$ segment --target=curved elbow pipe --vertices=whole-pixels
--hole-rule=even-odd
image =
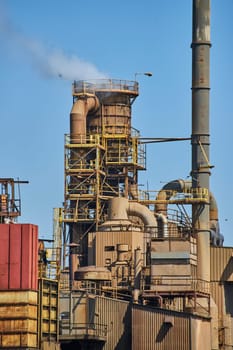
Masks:
[[[145,206],[136,202],[131,202],[130,204],[127,198],[119,197],[115,197],[111,199],[110,198],[109,203],[108,220],[111,221],[117,220],[121,221],[124,220],[128,220],[128,216],[132,215],[133,216],[139,217],[143,222],[146,228],[151,232],[155,232],[155,231],[157,227],[157,221],[153,213]]]
[[[91,112],[93,113],[97,111],[99,107],[99,102],[98,98],[94,95],[90,96],[85,96],[78,99],[73,105],[72,109],[70,113],[70,127],[71,143],[81,142],[81,139],[86,136],[86,121],[88,113]]]
[[[128,207],[127,209],[128,215],[130,215],[138,217],[141,219],[148,230],[151,231],[155,232],[155,230],[157,226],[157,221],[153,213],[145,206],[139,203],[135,202],[130,202],[132,203],[128,203]]]
[[[212,193],[210,191],[210,220],[214,220],[218,221],[218,209],[216,200]]]
[[[210,218],[210,234],[211,242],[213,246],[219,246],[219,247],[223,246],[224,238],[224,237],[220,232],[219,222],[218,215],[218,209],[216,200],[212,193],[210,191],[210,208],[209,212]]]
[[[216,200],[212,192],[209,193],[210,209],[209,213],[210,231],[211,243],[215,246],[223,246],[224,236],[220,233],[218,215],[218,209]],[[156,200],[168,200],[171,198],[173,191],[181,193],[191,189],[192,185],[191,181],[181,180],[183,179],[177,179],[179,180],[174,180],[166,184],[161,190],[158,194]],[[156,204],[155,209],[157,216],[161,214],[166,217],[167,215],[167,203]]]
[[[174,180],[168,183],[164,186],[163,187],[158,194],[156,200],[163,201],[169,200],[171,197],[174,191],[181,193],[186,190],[191,188],[191,183],[190,181],[186,181],[181,179],[176,179],[178,180]],[[155,210],[156,212],[164,214],[166,217],[167,215],[167,204],[165,203],[160,203],[155,206]]]

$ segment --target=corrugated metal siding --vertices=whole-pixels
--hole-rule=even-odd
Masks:
[[[23,333],[19,333],[17,334],[1,334],[0,337],[0,345],[1,349],[13,349],[13,350],[37,348],[37,334],[33,334],[29,333],[25,334]]]
[[[39,319],[39,338],[40,342],[43,338],[44,340],[49,339],[57,342],[58,336],[58,282],[49,280],[39,279],[39,294],[40,298]]]
[[[20,289],[25,290],[31,289],[36,291],[38,287],[37,283],[38,275],[38,226],[27,224],[0,224],[0,234],[1,238],[0,253],[0,290],[16,290]]]
[[[233,267],[233,261],[232,256],[233,252],[233,248],[229,247],[220,247],[222,248],[215,247],[211,247],[210,251],[211,265],[210,263],[211,269],[211,281],[215,282],[220,281],[233,281],[233,273],[232,275]]]
[[[211,325],[209,320],[191,318],[191,349],[194,350],[205,350],[212,349],[211,342],[211,330],[210,325]]]
[[[187,350],[191,349],[190,338],[190,317],[185,314],[179,314],[175,312],[149,308],[146,309],[139,306],[133,305],[132,314],[132,349],[137,350],[163,350],[167,349],[172,350]],[[173,323],[166,322],[164,321],[170,321]]]
[[[89,320],[87,318],[87,300],[86,296],[82,293],[77,294],[73,293],[72,296],[72,301],[70,305],[70,312],[73,318],[72,321],[74,323],[88,323]]]
[[[34,291],[24,291],[18,290],[20,291],[0,291],[0,304],[10,305],[19,304],[28,304],[37,305],[38,303],[38,293]]]
[[[11,347],[16,349],[32,347],[37,347],[38,345],[38,293],[33,291],[0,291],[0,348],[9,348]]]
[[[102,349],[105,350],[122,349],[131,349],[131,308],[130,303],[124,301],[116,300],[111,299],[102,297],[96,297],[96,308],[95,315],[95,322],[98,323],[107,325],[107,340],[105,344]],[[143,348],[139,349],[142,350]]]
[[[217,306],[218,307],[219,319],[222,319],[223,315],[226,311],[225,310],[225,297],[224,284],[220,284],[219,282],[212,282],[211,281],[210,286],[211,295]]]
[[[233,316],[233,305],[232,301],[233,297],[233,283],[225,283],[224,288],[225,304],[226,314]]]
[[[210,320],[190,314],[169,310],[165,310],[134,304],[124,301],[93,295],[88,295],[87,300],[87,307],[88,321],[95,324],[96,329],[101,325],[107,325],[106,339],[101,348],[103,350],[184,350],[203,350],[210,349]],[[97,341],[92,343],[91,349],[99,349],[100,343]],[[80,314],[77,308],[77,316]]]
[[[130,247],[128,249],[132,251],[138,247],[143,248],[143,232],[133,231],[117,231],[113,234],[110,230],[105,232],[96,232],[95,239],[95,247],[96,251],[95,252],[96,266],[105,266],[105,259],[108,258],[112,261],[117,261],[117,244],[126,244]],[[116,249],[113,251],[108,252],[104,250],[106,246],[112,246]]]
[[[41,345],[41,350],[60,350],[60,344],[54,342],[46,341],[45,343],[44,341]]]

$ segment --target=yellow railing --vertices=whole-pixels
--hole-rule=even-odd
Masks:
[[[72,92],[73,96],[76,96],[86,94],[94,94],[97,92],[106,92],[104,91],[111,92],[123,92],[132,94],[137,96],[139,92],[138,89],[138,84],[136,81],[132,81],[113,79],[96,79],[98,80],[78,81],[74,81],[73,85],[72,86]]]
[[[145,145],[138,143],[138,139],[136,138],[132,138],[130,143],[126,142],[126,139],[118,139],[120,138],[106,142],[106,164],[109,165],[113,164],[116,165],[127,164],[132,165],[136,165],[144,168],[145,166],[145,157],[146,159],[145,150]]]
[[[100,134],[85,135],[77,134],[78,135],[72,134],[65,134],[65,146],[70,147],[77,147],[77,145],[84,145],[82,144],[91,145],[103,145],[103,140]]]
[[[208,203],[209,201],[209,193],[208,189],[204,188],[192,188],[182,192],[179,192],[171,190],[163,190],[164,195],[162,199],[160,195],[158,194],[162,192],[160,191],[139,191],[139,201],[144,203],[153,204],[170,204],[176,204],[180,203],[187,204],[192,204],[197,202],[201,202]]]

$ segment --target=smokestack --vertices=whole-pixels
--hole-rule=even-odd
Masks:
[[[210,167],[209,162],[209,93],[210,89],[209,80],[209,60],[211,43],[210,42],[210,0],[193,0],[193,15],[192,46],[192,188],[209,188]],[[209,215],[209,204],[194,204],[192,209],[193,225],[197,239],[198,258],[197,275],[198,279],[210,281],[210,238]]]

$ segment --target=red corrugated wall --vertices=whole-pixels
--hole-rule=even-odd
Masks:
[[[0,290],[38,290],[38,285],[38,228],[36,225],[28,224],[0,224]]]

